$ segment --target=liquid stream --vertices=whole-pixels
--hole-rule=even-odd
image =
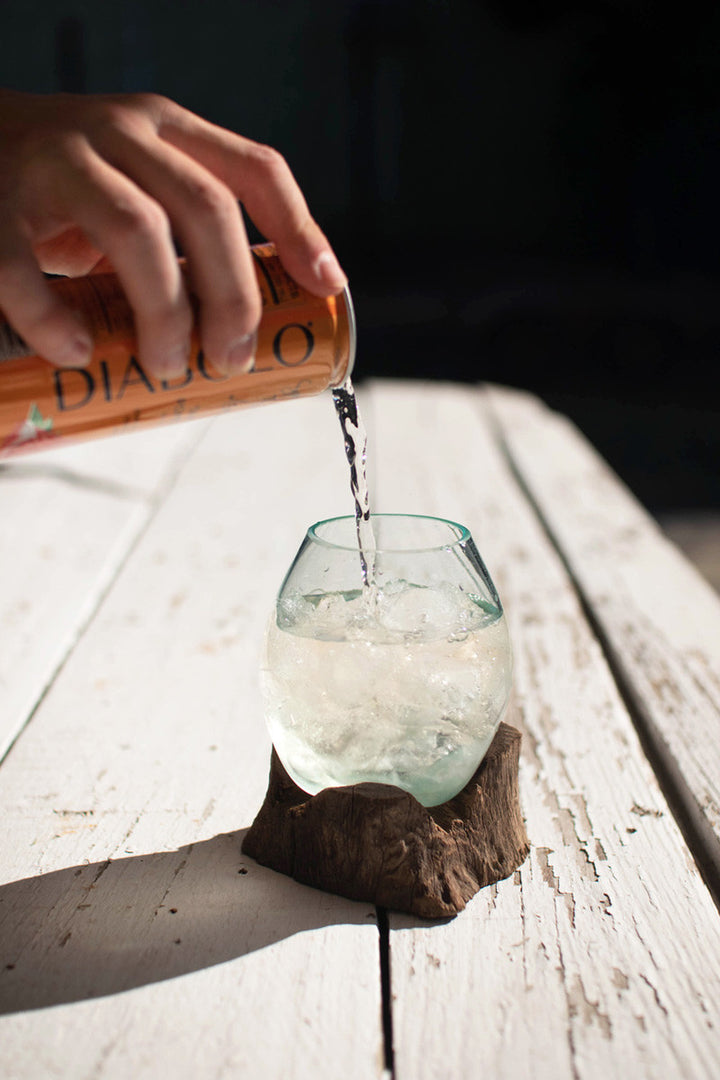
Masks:
[[[362,578],[366,600],[374,600],[376,542],[372,526],[366,464],[367,458],[367,434],[359,411],[356,396],[349,376],[342,386],[333,390],[333,399],[342,430],[346,456],[350,469],[351,491],[354,501],[357,534]]]

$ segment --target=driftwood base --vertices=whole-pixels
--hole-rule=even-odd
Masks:
[[[312,886],[347,897],[430,918],[454,916],[480,888],[509,876],[525,859],[530,849],[518,800],[519,731],[502,723],[483,761],[463,792],[448,802],[427,810],[413,796],[393,786],[366,784],[327,789],[312,797],[294,785],[273,749],[268,790],[264,803],[243,842],[243,852],[262,864]]]

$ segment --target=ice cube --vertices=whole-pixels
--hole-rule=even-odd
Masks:
[[[466,594],[450,583],[442,582],[432,588],[406,583],[402,591],[383,590],[378,607],[378,620],[385,628],[423,640],[445,637],[452,633],[464,629],[467,616],[462,617],[469,605]]]

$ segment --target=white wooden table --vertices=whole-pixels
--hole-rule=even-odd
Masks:
[[[720,894],[720,602],[571,425],[529,396],[502,389],[376,382],[359,390],[369,435],[375,510],[438,514],[469,524],[504,600],[515,645],[515,690],[509,720],[522,730],[521,797],[533,850],[514,877],[482,891],[454,921],[431,924],[317,892],[260,867],[240,853],[240,842],[264,795],[269,756],[256,675],[263,628],[277,588],[309,522],[351,510],[339,430],[328,395],[20,459],[0,469],[0,746],[0,1076],[7,1078],[279,1078],[437,1080],[719,1077],[720,1069],[720,918],[712,896]]]

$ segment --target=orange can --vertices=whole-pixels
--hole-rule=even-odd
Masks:
[[[318,298],[304,290],[287,275],[271,244],[253,246],[252,250],[263,306],[254,368],[251,372],[230,376],[220,374],[204,357],[194,329],[190,361],[184,375],[169,381],[148,374],[138,357],[132,310],[114,273],[53,280],[52,286],[69,306],[81,310],[93,334],[94,348],[90,364],[84,368],[58,368],[32,353],[0,313],[0,458],[37,449],[134,428],[215,413],[222,410],[311,395],[342,385],[352,372],[356,343],[355,321],[349,289],[338,297]]]

